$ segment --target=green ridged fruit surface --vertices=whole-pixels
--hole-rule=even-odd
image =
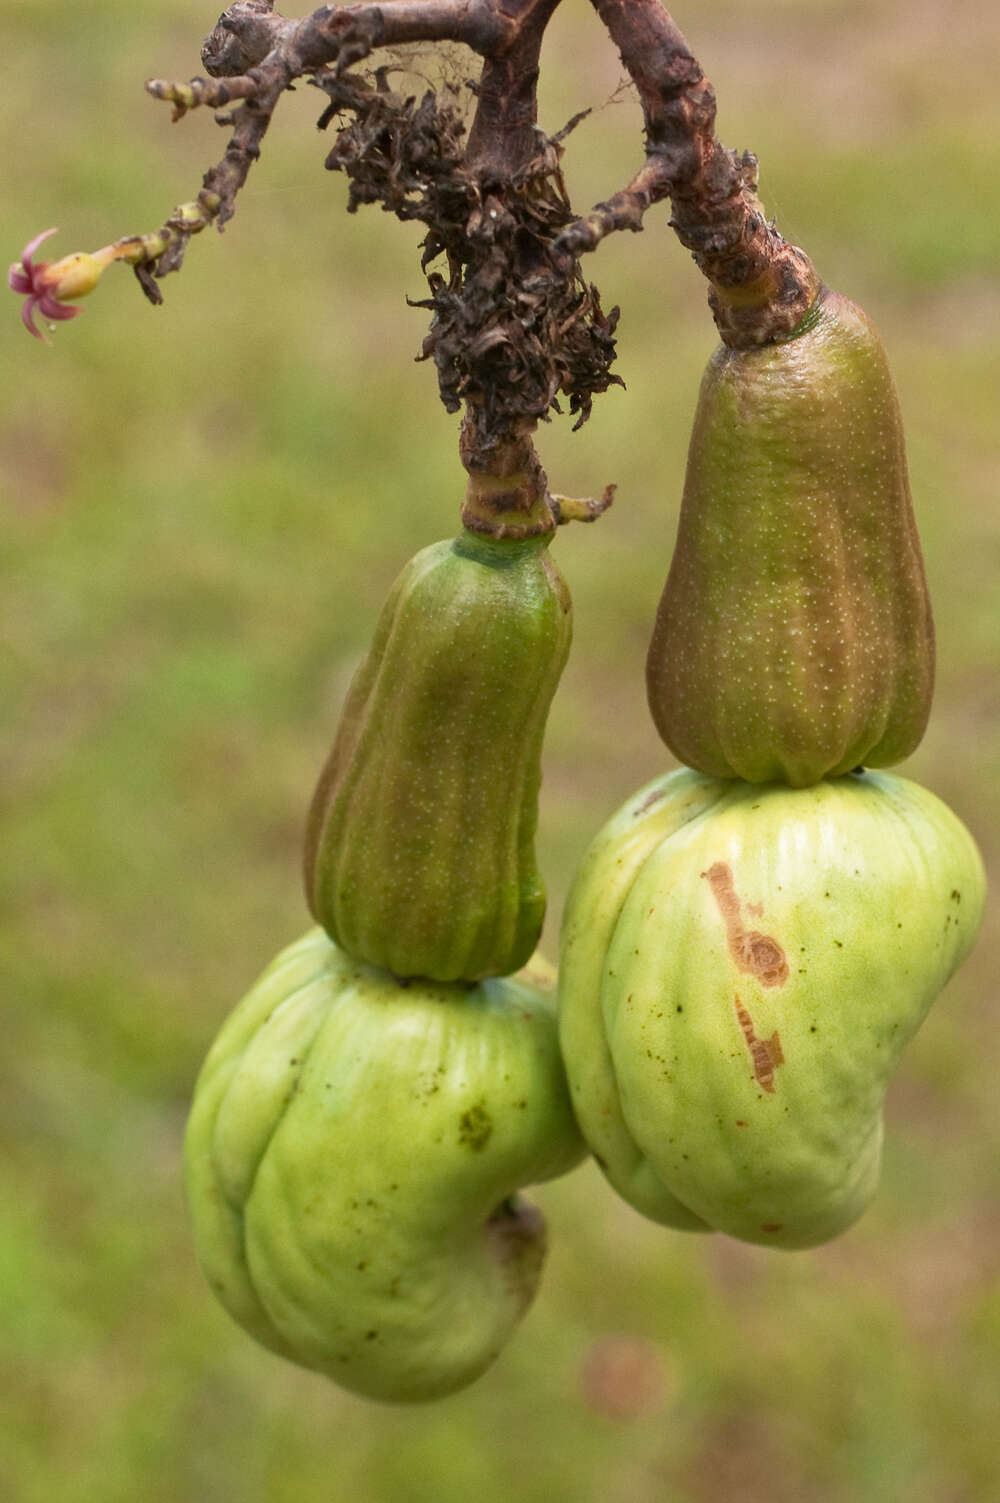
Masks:
[[[416,982],[406,985],[345,955],[317,928],[280,954],[225,1023],[200,1072],[185,1138],[186,1185],[199,1262],[222,1304],[262,1345],[363,1395],[395,1402],[436,1398],[470,1383],[494,1360],[534,1297],[545,1252],[545,1222],[518,1190],[569,1170],[585,1153],[571,1110],[558,1048],[552,968],[537,958],[520,976],[468,985]]]
[[[306,894],[314,917],[346,952],[401,977],[475,980],[514,972],[530,958],[540,936],[546,898],[535,854],[541,752],[547,713],[570,648],[571,610],[568,590],[547,551],[547,540],[493,541],[467,533],[424,549],[404,568],[384,607],[370,651],[351,685],[329,761],[321,775],[309,816],[305,857]]]
[[[565,909],[559,982],[561,1040],[575,1112],[586,1140],[611,1183],[636,1209],[668,1226],[727,1234],[776,1248],[800,1248],[824,1242],[847,1228],[869,1204],[878,1183],[884,1095],[904,1046],[974,942],[984,908],[985,880],[978,850],[964,825],[930,792],[893,774],[865,772],[799,789],[717,780],[684,768],[659,779],[636,794],[601,830],[580,867]]]
[[[795,337],[748,351],[719,346],[706,369],[696,410],[675,549],[647,657],[649,709],[662,739],[681,762],[713,776],[805,786],[861,766],[892,766],[913,751],[924,733],[933,691],[934,641],[932,618],[910,494],[899,404],[880,337],[870,319],[850,300],[826,290]]]

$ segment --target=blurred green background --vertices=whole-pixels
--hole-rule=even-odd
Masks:
[[[202,236],[155,311],[118,267],[48,349],[27,339],[7,295],[0,407],[3,1052],[0,1064],[0,1491],[16,1503],[338,1500],[629,1503],[981,1503],[1000,1495],[1000,1153],[997,907],[976,953],[936,1006],[891,1088],[883,1189],[855,1230],[818,1252],[782,1254],[659,1230],[619,1203],[592,1167],[540,1190],[553,1247],[540,1299],[498,1364],[464,1395],[413,1411],[363,1403],[257,1349],[214,1304],[193,1261],[178,1176],[179,1146],[194,1073],[221,1020],[276,950],[306,927],[297,860],[303,813],[346,686],[391,579],[411,552],[453,530],[463,481],[431,369],[413,363],[424,329],[415,231],[373,210],[347,217],[344,180],[323,174],[317,96],[304,86],[285,99],[227,234]],[[718,92],[720,138],[760,154],[763,199],[783,230],[881,324],[899,384],[939,633],[940,684],[928,737],[904,770],[942,795],[974,829],[1000,890],[1000,506],[999,94],[1000,19],[993,0],[724,0],[675,12]],[[616,480],[617,505],[595,528],[567,528],[554,545],[576,599],[576,646],[549,724],[539,848],[551,890],[550,952],[571,871],[599,823],[666,760],[644,711],[642,657],[672,543],[690,419],[713,333],[698,276],[658,211],[643,234],[609,242],[588,264],[608,304],[623,304],[619,367],[629,390],[608,393],[581,434],[556,421],[539,438],[553,490],[589,495]],[[192,196],[226,139],[206,112],[176,125],[141,90],[145,76],[191,77],[217,5],[196,0],[4,0],[5,85],[0,101],[7,260],[39,229],[60,226],[50,257],[158,226],[173,203]],[[583,105],[598,107],[567,143],[566,176],[580,210],[622,185],[642,156],[637,109],[585,0],[563,0],[543,58],[543,124],[554,130]]]

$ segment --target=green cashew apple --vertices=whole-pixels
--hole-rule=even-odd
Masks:
[[[199,1076],[185,1139],[186,1183],[198,1257],[210,1284],[229,1313],[264,1345],[358,1393],[386,1400],[423,1400],[449,1393],[475,1379],[497,1355],[534,1296],[546,1247],[541,1214],[517,1195],[520,1187],[570,1170],[585,1152],[570,1107],[558,1046],[552,969],[537,959],[520,976],[473,985],[400,982],[347,956],[318,928],[283,951],[224,1024]]]
[[[723,1233],[773,1247],[802,1248],[829,1240],[857,1219],[875,1192],[879,1172],[884,1094],[901,1051],[975,940],[985,899],[983,867],[970,833],[940,800],[914,783],[890,774],[863,772],[802,789],[719,780],[683,768],[652,782],[626,803],[597,836],[577,874],[565,911],[559,981],[561,1041],[573,1103],[584,1137],[614,1188],[640,1212],[672,1227]]]
[[[333,748],[315,793],[308,823],[305,856],[306,891],[313,916],[346,952],[401,977],[476,980],[517,971],[535,951],[545,911],[545,891],[535,856],[541,749],[547,713],[569,650],[571,632],[570,595],[547,551],[548,537],[494,540],[465,530],[457,539],[430,545],[407,564],[385,604],[370,651],[351,686]]]
[[[898,401],[880,337],[863,311],[841,295],[825,290],[799,329],[785,341],[750,349],[717,348],[708,365],[697,404],[676,544],[647,656],[649,707],[660,736],[681,762],[713,776],[804,786],[865,766],[889,767],[911,753],[923,735],[930,707],[934,672],[934,633],[922,559],[912,508]]]

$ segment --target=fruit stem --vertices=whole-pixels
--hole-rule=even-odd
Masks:
[[[807,254],[787,242],[767,219],[757,194],[757,158],[729,151],[715,138],[715,93],[679,28],[657,0],[590,0],[614,41],[639,93],[646,125],[646,162],[629,185],[562,232],[558,244],[576,253],[594,248],[608,234],[620,229],[639,230],[647,208],[669,196],[672,204],[671,226],[711,284],[709,301],[723,341],[734,348],[755,347],[787,336],[801,321],[818,294],[820,282]]]
[[[505,441],[493,444],[485,453],[474,441],[475,424],[468,416],[461,428],[460,454],[469,477],[461,514],[462,525],[468,530],[484,536],[511,541],[550,535],[555,531],[556,519],[548,498],[546,477],[528,431],[512,430]]]

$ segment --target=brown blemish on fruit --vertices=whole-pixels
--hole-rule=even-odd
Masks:
[[[755,1079],[762,1089],[773,1094],[775,1090],[775,1069],[784,1062],[778,1031],[774,1031],[769,1039],[763,1040],[756,1036],[750,1015],[737,995],[734,1000],[737,1017],[752,1060]]]
[[[773,1234],[779,1232],[783,1229],[783,1223],[765,1223],[761,1225],[761,1230],[767,1233]]]
[[[651,791],[633,811],[633,818],[637,818],[663,799],[665,795],[665,790],[661,788],[656,788]]]
[[[740,899],[734,888],[732,868],[726,863],[717,862],[701,875],[707,878],[726,928],[730,955],[739,969],[755,976],[762,986],[771,987],[783,985],[788,978],[789,970],[784,950],[774,938],[759,931],[746,929],[742,921]],[[747,905],[749,911],[759,915],[761,909],[760,905]]]

